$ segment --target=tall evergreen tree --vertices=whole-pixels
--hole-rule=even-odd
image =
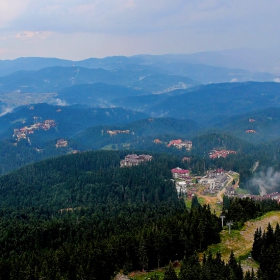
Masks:
[[[179,280],[199,280],[201,276],[201,266],[198,259],[196,252],[195,254],[189,257],[188,259],[184,258],[181,265],[179,276]]]
[[[178,278],[175,271],[173,266],[171,262],[170,262],[165,271],[164,277],[163,280],[178,280]]]

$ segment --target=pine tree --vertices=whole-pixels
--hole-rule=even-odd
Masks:
[[[193,255],[187,259],[185,258],[183,259],[179,275],[179,280],[191,280],[196,279],[196,280],[200,279],[201,273],[201,266],[198,259],[197,254],[195,254]]]
[[[172,263],[170,262],[166,269],[163,280],[178,280],[178,278],[173,267]]]
[[[240,263],[238,264],[234,256],[234,254],[232,250],[229,258],[228,267],[230,271],[230,275],[229,279],[238,280],[242,280],[243,278],[243,271],[241,267]]]
[[[201,208],[201,206],[196,195],[195,194],[192,198],[191,204],[191,208]]]

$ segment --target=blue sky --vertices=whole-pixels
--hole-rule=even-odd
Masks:
[[[278,49],[280,42],[280,18],[280,0],[274,0],[156,0],[43,0],[0,0],[0,59],[11,59],[24,56],[35,56],[56,57],[77,60],[92,57],[102,57],[116,55],[153,54],[178,53],[188,53],[226,49],[245,48],[253,48]]]

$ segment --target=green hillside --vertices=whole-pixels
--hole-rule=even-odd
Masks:
[[[49,67],[34,71],[18,71],[3,77],[0,77],[0,92],[11,92],[15,91],[44,93],[49,92],[57,92],[66,87],[85,84],[102,83],[113,85],[120,85],[143,89],[152,92],[163,91],[167,89],[175,87],[184,88],[198,83],[187,77],[171,75],[159,72],[152,68],[145,69],[145,67],[140,68],[136,66],[128,69],[123,69],[107,70],[99,68],[93,69],[75,66],[67,67],[55,66],[53,67]]]
[[[270,141],[276,139],[280,137],[280,108],[268,108],[239,115],[223,120],[214,125],[214,126],[234,135],[239,138],[255,143]]]
[[[147,94],[147,91],[139,90],[123,86],[98,83],[94,83],[96,84],[77,85],[65,88],[59,91],[56,97],[64,102],[69,105],[74,104],[84,104],[89,106],[98,107],[109,107],[113,99],[129,96],[135,96],[140,95]]]
[[[159,148],[163,145],[166,146],[166,143],[173,139],[182,138],[185,140],[190,140],[192,136],[196,135],[197,131],[200,131],[201,126],[193,121],[187,120],[178,120],[170,118],[149,118],[125,124],[117,125],[94,126],[82,132],[78,135],[72,138],[72,139],[80,149],[100,149],[107,145],[116,145],[116,149],[124,149],[131,148],[139,150],[151,150]],[[153,142],[157,138],[164,142],[162,145],[158,145]],[[116,131],[118,130],[121,132],[111,136],[108,131]],[[168,152],[168,149],[164,150]]]
[[[180,157],[153,154],[152,160],[130,168],[119,168],[119,162],[127,153],[98,151],[65,156],[30,165],[10,174],[0,177],[1,192],[0,197],[0,230],[0,279],[13,279],[15,274],[20,279],[38,278],[57,279],[80,279],[81,275],[87,279],[109,279],[121,270],[147,269],[168,263],[169,259],[183,258],[184,254],[192,255],[195,250],[204,250],[210,244],[219,242],[220,221],[207,207],[186,211],[183,201],[179,200],[171,176],[170,169],[182,162]]]
[[[194,87],[188,89],[175,91],[171,97],[167,95],[154,97],[144,96],[139,96],[128,98],[123,98],[117,102],[127,108],[142,110],[146,113],[152,116],[162,116],[183,119],[191,119],[203,125],[211,125],[235,115],[242,114],[271,107],[280,107],[279,92],[280,94],[280,87],[279,83],[267,82],[260,83],[254,82],[248,82],[244,83],[234,83],[212,84]],[[136,106],[138,101],[139,107]]]

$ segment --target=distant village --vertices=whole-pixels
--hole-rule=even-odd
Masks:
[[[167,145],[168,148],[172,146],[177,147],[175,148],[180,149],[184,148],[188,151],[190,151],[192,148],[192,141],[187,140],[177,139],[178,140],[173,140],[169,141],[169,143]],[[155,139],[153,142],[156,144],[160,144],[163,142],[159,139]]]
[[[37,122],[29,126],[25,126],[19,129],[14,129],[14,132],[13,137],[15,137],[17,141],[20,141],[20,139],[26,139],[31,145],[31,142],[28,136],[28,135],[33,134],[37,130],[42,130],[47,131],[51,129],[52,128],[56,127],[57,123],[53,120],[49,119],[42,122]],[[64,139],[58,139],[55,145],[57,147],[55,148],[67,147],[68,145],[68,141]],[[35,149],[39,152],[41,152],[43,150],[41,149]],[[39,117],[34,117],[34,120],[37,120],[38,118]],[[32,110],[33,106],[28,109]]]
[[[57,139],[56,145],[55,143],[56,148],[67,147],[68,145],[68,141],[64,139],[59,139],[58,141]]]
[[[212,159],[220,158],[221,157],[225,158],[230,154],[236,154],[236,151],[232,150],[225,150],[215,149],[215,148],[209,152],[209,157]]]
[[[32,134],[37,130],[44,130],[46,131],[50,129],[51,128],[56,126],[56,122],[53,120],[46,120],[43,122],[38,122],[33,124],[29,126],[26,126],[22,128],[18,129],[14,129],[14,131],[13,138],[14,136],[17,140],[18,141],[21,139],[27,139],[28,137],[28,135]]]
[[[249,129],[244,132],[246,133],[258,133],[253,129]],[[249,121],[251,123],[255,122],[256,120],[252,118],[250,118]]]
[[[233,178],[237,176],[239,178],[239,174],[233,171],[226,171],[222,168],[207,171],[204,177],[191,175],[189,170],[181,169],[183,168],[176,167],[171,170],[173,179],[174,180],[178,196],[183,195],[191,198],[195,195],[204,196],[217,196],[217,203],[222,203],[222,196],[225,195],[229,197],[248,198],[255,200],[275,200],[280,204],[280,193],[275,192],[268,194],[262,195],[240,194],[237,192],[238,184],[238,180],[236,183]]]
[[[119,134],[129,134],[130,132],[130,130],[107,130],[107,133],[111,136],[113,136]]]

